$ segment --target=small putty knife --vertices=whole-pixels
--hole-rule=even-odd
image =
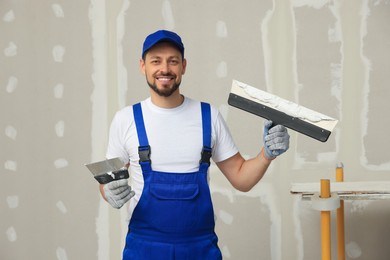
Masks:
[[[93,175],[96,180],[101,184],[106,184],[112,181],[116,180],[125,179],[129,178],[129,175],[127,167],[125,167],[123,163],[120,159],[119,157],[117,158],[107,159],[102,161],[86,164],[85,165]]]

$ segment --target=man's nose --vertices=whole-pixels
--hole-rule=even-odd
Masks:
[[[169,70],[169,66],[168,62],[161,62],[160,67],[160,71],[164,73],[167,73]]]

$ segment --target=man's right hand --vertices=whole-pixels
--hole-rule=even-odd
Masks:
[[[130,200],[135,194],[135,193],[128,184],[128,180],[126,179],[120,179],[122,180],[113,181],[107,184],[105,184],[103,188],[104,192],[104,196],[107,202],[113,207],[117,209],[121,208],[124,204]]]

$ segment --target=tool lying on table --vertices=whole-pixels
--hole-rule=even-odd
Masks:
[[[274,126],[280,124],[291,129],[313,138],[322,142],[326,142],[329,136],[336,125],[338,120],[309,109],[266,92],[250,86],[237,80],[233,80],[231,91],[229,95],[228,104],[243,110],[262,117],[272,121]]]
[[[90,171],[94,176],[95,179],[101,184],[106,184],[112,181],[116,180],[125,179],[129,178],[129,175],[127,167],[125,167],[123,163],[120,159],[119,156],[118,158],[114,158],[97,162],[86,164],[85,165]]]

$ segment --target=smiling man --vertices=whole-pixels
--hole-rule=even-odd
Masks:
[[[176,33],[164,30],[160,30],[147,36],[144,43],[140,63],[140,68],[150,88],[150,98],[131,106],[126,107],[116,113],[110,129],[107,158],[120,157],[130,170],[130,186],[128,180],[119,180],[100,186],[101,194],[114,208],[120,208],[129,200],[129,231],[126,238],[126,244],[123,254],[123,259],[138,259],[147,260],[162,259],[166,260],[175,259],[222,259],[222,254],[218,247],[218,238],[214,231],[215,226],[213,207],[208,182],[208,171],[211,158],[234,187],[241,191],[248,191],[262,178],[273,159],[286,151],[289,146],[289,136],[285,127],[278,125],[271,128],[272,122],[266,121],[264,128],[264,146],[254,158],[246,160],[241,156],[219,111],[208,103],[200,102],[184,96],[180,92],[180,85],[188,63],[184,57],[184,46],[181,39]]]

